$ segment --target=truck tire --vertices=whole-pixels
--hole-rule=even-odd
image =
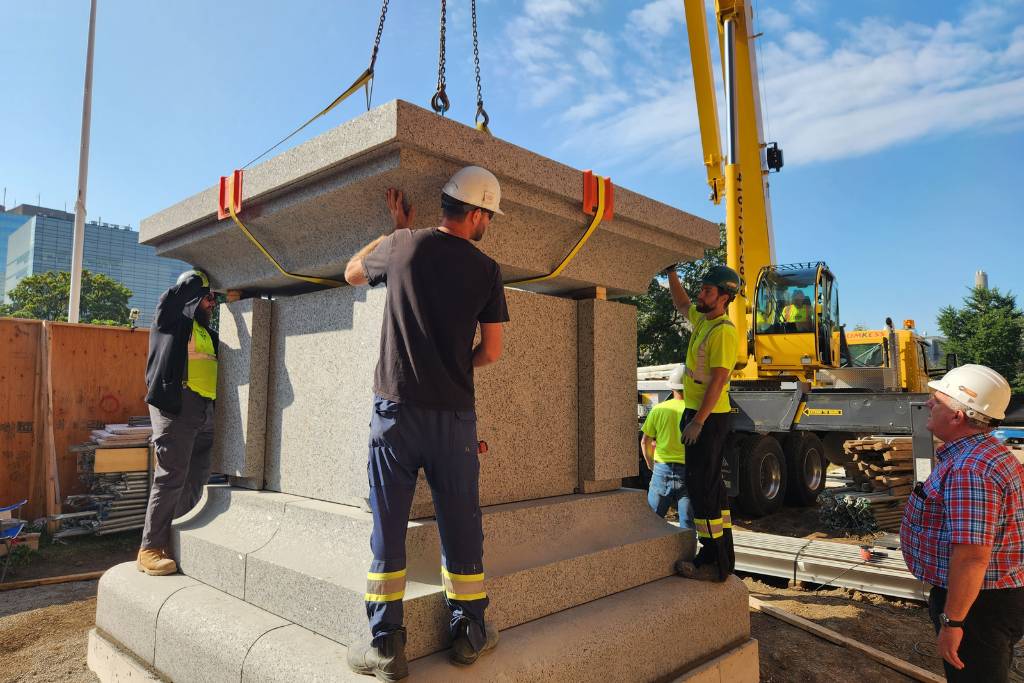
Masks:
[[[741,448],[739,507],[747,514],[754,517],[765,516],[778,510],[783,505],[787,484],[787,470],[785,457],[782,448],[776,439],[769,435],[751,435],[742,442]]]
[[[824,454],[824,447],[820,438],[812,432],[793,432],[786,437],[783,447],[787,465],[787,501],[798,506],[810,506],[815,504],[818,496],[825,487],[828,462]]]

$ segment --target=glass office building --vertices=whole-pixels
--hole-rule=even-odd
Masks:
[[[141,311],[137,326],[146,327],[150,325],[160,294],[174,283],[179,274],[191,266],[183,262],[157,256],[153,247],[138,244],[138,233],[129,227],[96,222],[86,222],[83,254],[83,268],[93,273],[104,274],[118,281],[133,292],[129,305]],[[74,215],[63,211],[28,205],[20,205],[0,215],[0,239],[6,233],[3,281],[4,300],[10,302],[7,294],[26,276],[52,271],[70,271]]]

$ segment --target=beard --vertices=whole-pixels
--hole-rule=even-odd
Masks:
[[[707,304],[699,300],[695,302],[695,309],[700,313],[706,313],[710,311],[711,307],[707,305]]]
[[[485,232],[485,227],[479,225],[476,229],[472,235],[471,238],[472,241],[477,242],[481,241],[483,239]]]
[[[204,310],[201,304],[195,309],[194,316],[194,320],[204,327],[209,327],[211,317],[210,312]]]

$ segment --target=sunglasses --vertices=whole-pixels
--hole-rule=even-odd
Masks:
[[[216,296],[213,292],[209,292],[203,296],[203,300],[213,302],[217,301],[216,300]]]

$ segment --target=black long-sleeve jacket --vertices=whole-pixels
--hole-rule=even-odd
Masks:
[[[181,411],[183,382],[187,363],[188,346],[192,333],[194,316],[202,298],[209,290],[197,273],[172,287],[161,295],[150,332],[146,377],[147,389],[146,402],[159,409],[178,415]],[[215,354],[219,345],[218,334],[208,329],[212,338]]]

